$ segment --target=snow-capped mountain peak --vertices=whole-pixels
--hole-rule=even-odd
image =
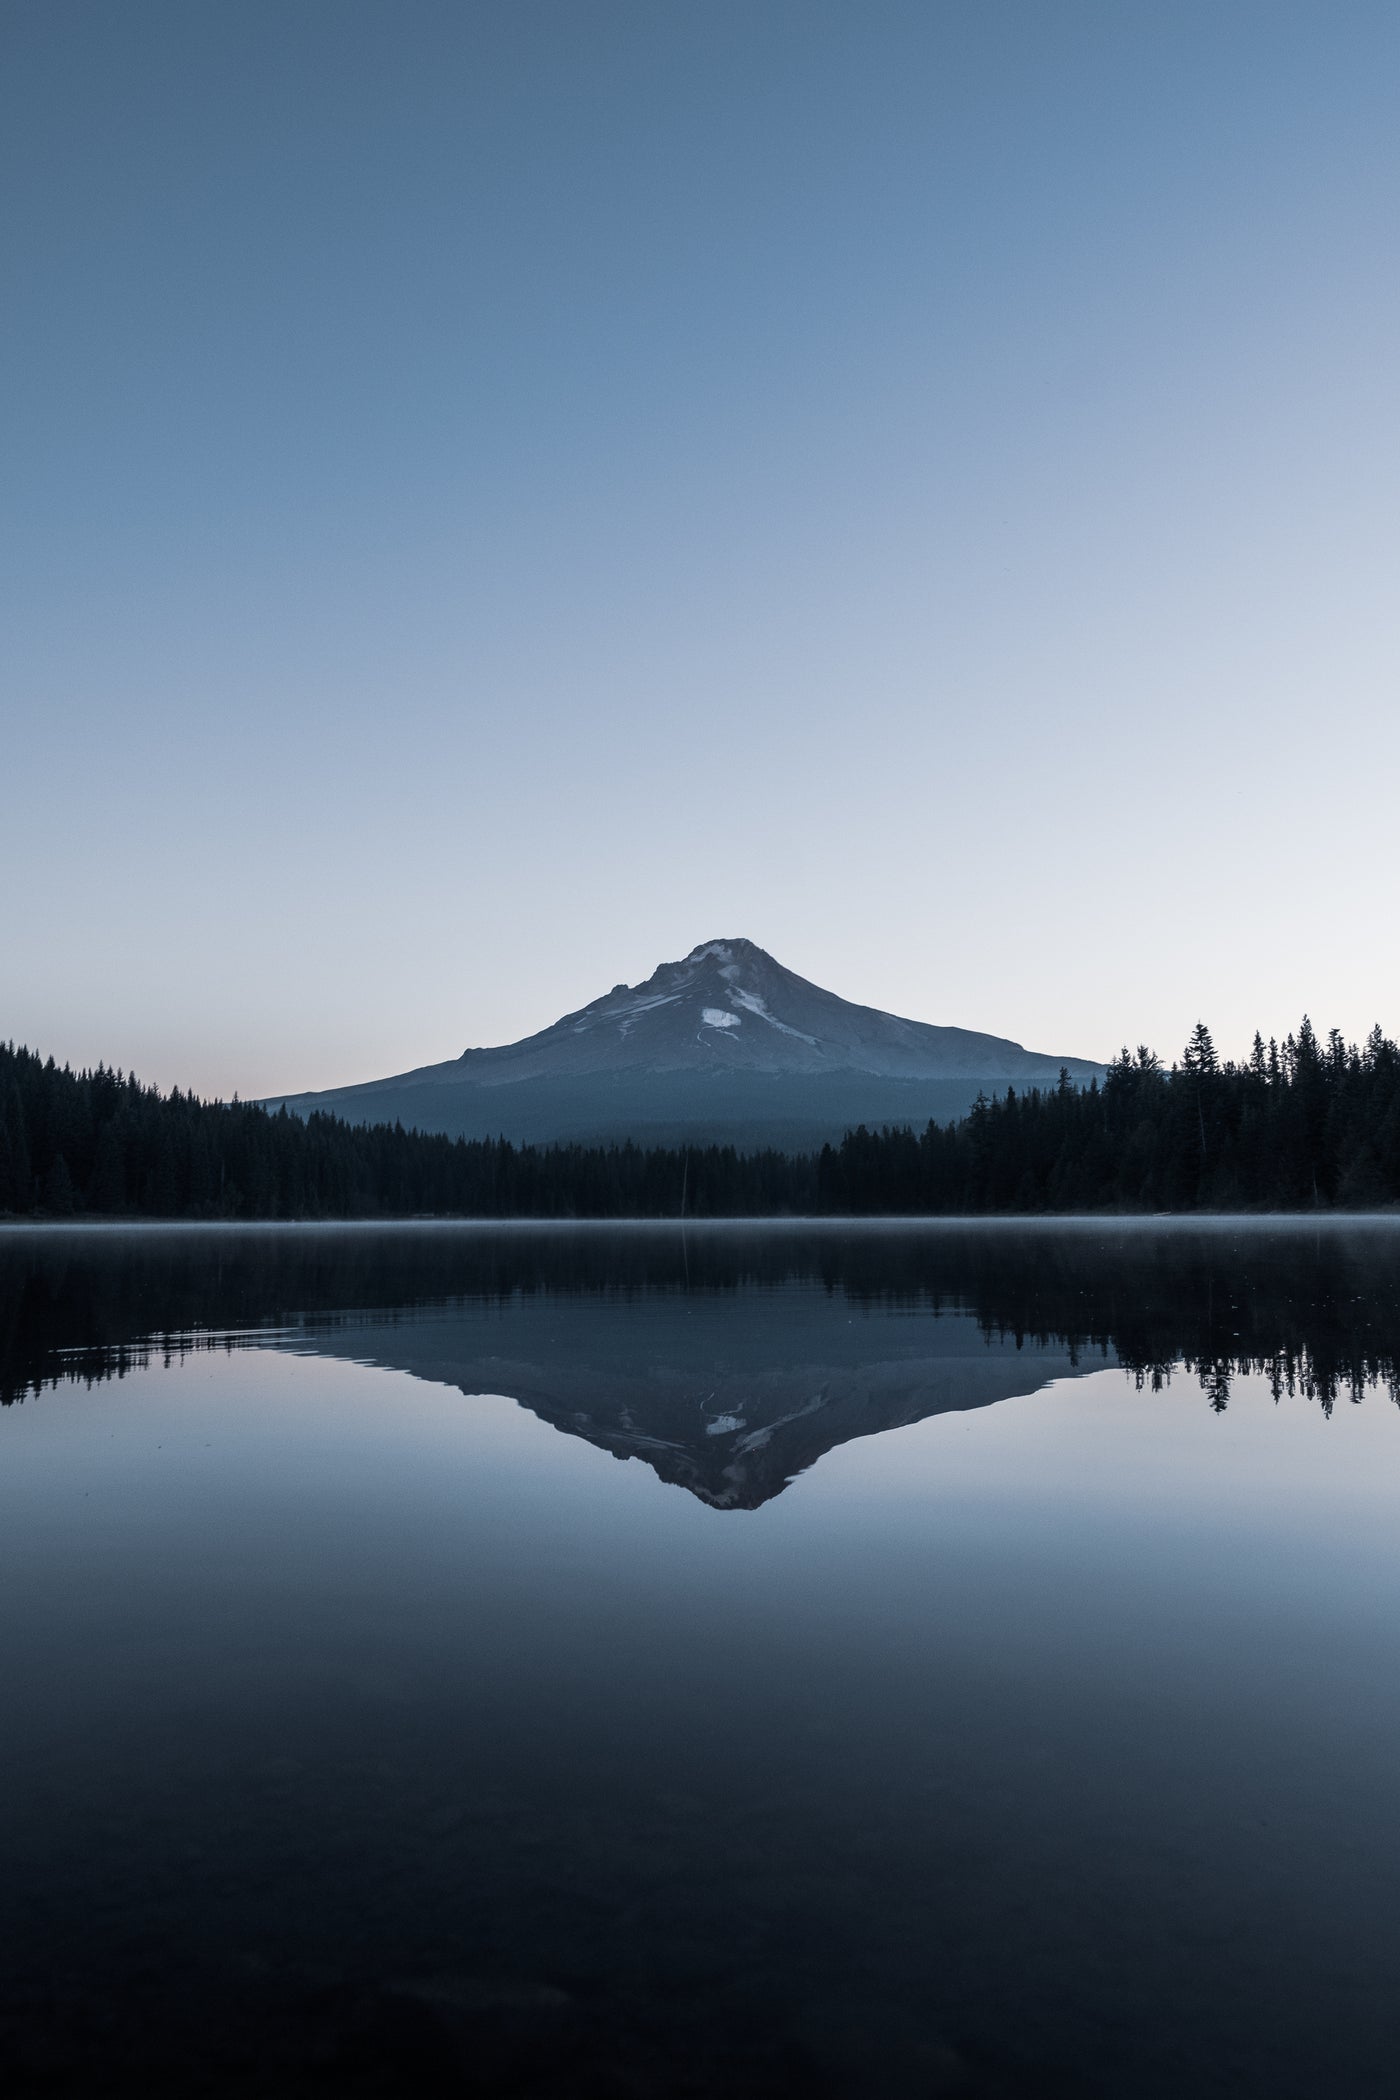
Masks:
[[[790,971],[749,938],[706,939],[638,984],[621,984],[532,1036],[499,1048],[469,1049],[453,1061],[325,1095],[290,1097],[287,1105],[304,1110],[319,1105],[364,1121],[402,1119],[419,1127],[472,1133],[508,1131],[528,1136],[723,1134],[743,1143],[748,1132],[817,1138],[856,1121],[918,1120],[962,1112],[978,1090],[1055,1084],[1061,1063],[1085,1083],[1098,1065],[1028,1052],[1018,1043],[969,1030],[915,1021],[847,1001]]]

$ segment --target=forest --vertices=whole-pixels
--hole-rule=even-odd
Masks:
[[[1121,1053],[1100,1082],[1081,1090],[1062,1073],[1059,1087],[980,1098],[962,1121],[920,1129],[855,1129],[818,1153],[742,1152],[731,1146],[515,1145],[503,1140],[464,1140],[238,1103],[206,1102],[178,1089],[166,1094],[106,1067],[77,1072],[15,1045],[0,1045],[0,1216],[57,1218],[320,1219],[433,1216],[574,1218],[1040,1214],[1371,1209],[1400,1204],[1400,1049],[1376,1027],[1359,1048],[1334,1031],[1321,1041],[1307,1018],[1282,1044],[1257,1037],[1247,1062],[1221,1061],[1203,1023],[1170,1068],[1145,1046]]]

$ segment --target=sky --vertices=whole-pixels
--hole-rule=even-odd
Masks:
[[[0,1],[0,1038],[225,1097],[347,1084],[518,1037],[711,937],[744,935],[844,997],[1085,1057],[1146,1040],[1171,1057],[1200,1017],[1229,1054],[1298,1022],[1400,1034],[1400,417],[1400,12],[1391,5],[888,0],[241,0],[235,5]]]

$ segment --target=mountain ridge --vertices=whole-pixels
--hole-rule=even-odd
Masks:
[[[792,972],[750,939],[737,937],[702,942],[634,987],[623,984],[514,1044],[465,1050],[457,1058],[329,1092],[272,1096],[266,1104],[305,1115],[322,1108],[357,1122],[393,1121],[461,1136],[508,1136],[523,1141],[622,1137],[792,1144],[821,1142],[855,1123],[945,1120],[965,1112],[979,1091],[1057,1084],[1061,1068],[1082,1085],[1104,1070],[1091,1060],[1034,1053],[1011,1039],[904,1018],[842,999]]]

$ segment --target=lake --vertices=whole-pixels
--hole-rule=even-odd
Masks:
[[[1400,2090],[1400,1220],[655,1227],[0,1228],[0,2084],[7,2093],[393,2093],[609,2096],[1382,2096]]]

